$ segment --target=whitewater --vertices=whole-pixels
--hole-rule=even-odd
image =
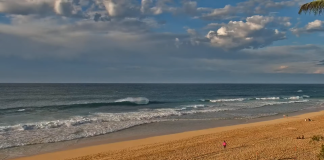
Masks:
[[[254,85],[188,84],[184,85],[168,84],[74,84],[41,84],[9,85],[1,84],[0,89],[3,91],[0,95],[0,149],[37,144],[49,143],[65,141],[107,134],[146,124],[182,120],[203,120],[214,119],[212,120],[250,119],[290,113],[311,108],[322,108],[324,100],[322,96],[324,92],[324,87],[297,85]]]

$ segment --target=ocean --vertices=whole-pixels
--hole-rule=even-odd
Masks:
[[[152,123],[157,123],[177,121],[222,120],[249,119],[293,113],[298,111],[324,107],[324,85],[318,84],[207,84],[0,84],[0,149],[37,144],[42,144],[72,140],[119,132],[137,126]]]

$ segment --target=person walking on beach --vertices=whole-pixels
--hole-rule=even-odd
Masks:
[[[226,141],[224,141],[223,144],[224,149],[225,149],[227,144],[226,145]]]

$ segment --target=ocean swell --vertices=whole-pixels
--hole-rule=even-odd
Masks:
[[[147,98],[143,97],[127,97],[127,98],[115,100],[116,101],[106,102],[102,102],[82,103],[77,103],[62,105],[50,105],[39,107],[32,107],[34,106],[26,107],[6,108],[4,108],[0,109],[0,115],[2,114],[6,114],[20,112],[30,112],[38,110],[46,110],[50,109],[63,110],[67,109],[84,108],[95,108],[109,106],[135,106],[153,104],[161,104],[168,103],[170,102],[151,101]]]

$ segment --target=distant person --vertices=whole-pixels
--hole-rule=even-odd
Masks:
[[[223,143],[224,150],[225,149],[227,144],[225,140]]]
[[[303,134],[301,138],[301,139],[305,139]]]

